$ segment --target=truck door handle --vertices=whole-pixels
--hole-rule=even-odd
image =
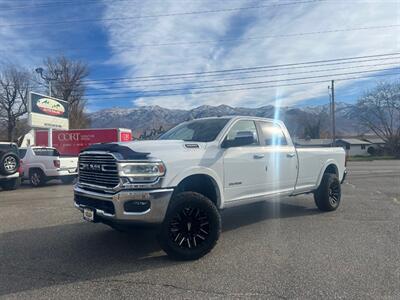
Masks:
[[[289,158],[293,158],[295,155],[295,153],[289,153],[285,155]]]
[[[253,157],[255,159],[260,159],[264,158],[264,154],[254,154]]]

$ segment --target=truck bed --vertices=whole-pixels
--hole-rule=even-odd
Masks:
[[[298,156],[298,177],[296,185],[296,191],[309,189],[315,187],[315,188],[319,185],[319,181],[321,177],[321,171],[326,169],[324,168],[331,163],[336,162],[337,166],[345,166],[345,157],[343,148],[339,147],[296,147],[296,151]],[[342,170],[338,170],[339,180],[342,180],[344,173],[344,168],[340,169]]]

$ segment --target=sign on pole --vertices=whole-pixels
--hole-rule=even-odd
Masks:
[[[28,104],[28,121],[29,125],[33,128],[60,129],[69,130],[69,115],[68,102],[63,100],[33,92],[30,92],[30,95]]]

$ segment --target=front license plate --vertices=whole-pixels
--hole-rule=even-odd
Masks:
[[[83,219],[90,222],[94,222],[94,218],[95,214],[94,210],[89,208],[84,208],[83,213]]]

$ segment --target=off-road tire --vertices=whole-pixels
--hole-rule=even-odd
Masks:
[[[162,248],[171,258],[179,260],[195,260],[200,258],[207,254],[215,247],[221,232],[221,218],[218,210],[214,203],[206,197],[198,193],[192,192],[181,192],[172,198],[164,220],[161,226],[158,236],[159,243]]]
[[[334,211],[339,207],[341,199],[341,187],[340,182],[336,174],[326,173],[323,177],[319,187],[314,193],[314,197],[315,203],[319,210],[324,211]]]
[[[3,190],[8,191],[17,189],[20,185],[21,181],[20,178],[16,178],[2,182],[0,182],[0,185]]]
[[[17,172],[20,165],[19,157],[14,153],[12,152],[7,152],[1,155],[0,156],[0,174],[8,176],[16,173]]]
[[[45,185],[47,181],[47,179],[45,175],[42,170],[38,169],[31,169],[29,173],[29,180],[32,187],[40,187]]]

